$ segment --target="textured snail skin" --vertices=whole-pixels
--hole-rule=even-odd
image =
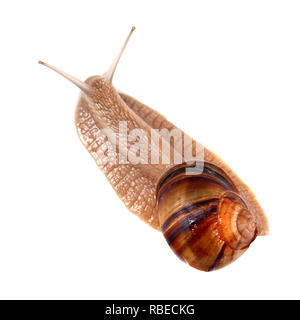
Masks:
[[[179,258],[193,267],[205,271],[217,270],[229,264],[239,257],[249,246],[256,237],[257,233],[255,219],[248,210],[246,204],[237,193],[237,189],[229,178],[220,168],[207,162],[199,166],[194,163],[184,163],[173,167],[161,177],[157,187],[157,208],[160,221],[161,229],[169,245]],[[186,168],[190,169],[187,175]]]
[[[118,126],[119,121],[127,121],[129,130],[136,128],[143,128],[147,133],[152,129],[158,129],[165,128],[170,131],[174,129],[180,130],[183,136],[187,135],[170,122],[161,114],[135,99],[125,94],[119,94],[112,85],[109,89],[107,84],[102,81],[100,86],[99,83],[100,77],[96,76],[86,80],[86,83],[99,91],[99,98],[92,100],[81,93],[75,112],[75,123],[78,135],[84,146],[93,158],[98,166],[103,172],[114,189],[118,196],[129,210],[155,229],[160,231],[159,219],[156,208],[156,187],[157,181],[161,175],[169,169],[169,165],[164,165],[160,164],[155,166],[139,164],[113,164],[109,163],[103,164],[102,158],[102,154],[98,152],[101,148],[104,142],[97,138],[101,128],[109,128],[115,130]],[[268,224],[267,219],[261,207],[250,189],[221,159],[208,149],[204,147],[204,160],[222,168],[234,183],[248,207],[255,216],[258,230],[258,235],[264,235],[268,234]],[[129,126],[134,120],[135,122],[133,126]],[[135,183],[134,187],[131,185],[133,180]]]

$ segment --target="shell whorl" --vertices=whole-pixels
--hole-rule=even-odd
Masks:
[[[212,164],[205,162],[200,165],[193,162],[178,165],[173,167],[164,174],[160,179],[157,186],[157,208],[160,221],[161,229],[169,245],[179,258],[198,269],[208,271],[219,269],[232,262],[244,252],[255,238],[257,233],[255,218],[249,211],[246,204],[238,194],[237,189],[223,170]]]

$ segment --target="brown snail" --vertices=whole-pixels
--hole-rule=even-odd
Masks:
[[[257,235],[266,235],[268,231],[268,223],[263,211],[252,192],[223,161],[204,147],[202,160],[197,162],[193,156],[201,146],[191,139],[157,112],[126,94],[118,92],[112,85],[112,80],[117,64],[134,29],[133,27],[120,52],[110,68],[103,76],[92,76],[83,82],[43,62],[38,61],[57,72],[75,84],[82,90],[75,114],[75,123],[80,140],[102,170],[118,195],[128,209],[154,228],[162,231],[171,248],[181,259],[197,269],[208,271],[218,269],[227,265],[236,259],[246,250]],[[167,151],[160,147],[168,140],[163,133],[163,129],[182,134],[174,137],[173,143]],[[191,157],[187,159],[185,152],[187,147],[192,148]],[[175,144],[177,137],[181,144]],[[119,125],[126,123],[125,128]]]

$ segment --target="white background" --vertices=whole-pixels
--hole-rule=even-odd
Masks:
[[[1,110],[0,123],[1,154],[0,179],[0,298],[55,299],[87,298],[96,299],[123,298],[233,299],[300,298],[299,213],[300,176],[299,172],[300,48],[300,1],[34,1],[23,1],[3,1],[0,5],[1,54],[0,65]],[[73,121],[79,89],[53,72],[37,64],[40,58],[83,80],[91,75],[104,73],[119,49],[132,25],[137,28],[121,60],[114,79],[115,86],[161,112],[177,125],[223,158],[255,192],[269,219],[271,234],[266,237],[259,237],[242,257],[227,268],[211,273],[200,272],[179,261],[171,251],[160,233],[154,230],[127,211],[78,139]]]

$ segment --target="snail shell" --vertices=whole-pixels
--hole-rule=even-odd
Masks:
[[[249,211],[246,204],[239,195],[237,189],[225,172],[216,166],[206,162],[196,166],[195,161],[174,166],[163,175],[158,183],[157,190],[157,207],[161,229],[169,245],[178,257],[193,267],[205,271],[216,270],[229,264],[239,257],[249,246],[256,237],[257,233],[255,218]],[[189,173],[185,172],[188,167]]]

